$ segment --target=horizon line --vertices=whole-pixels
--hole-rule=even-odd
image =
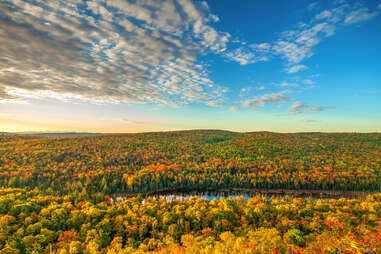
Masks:
[[[244,131],[240,131],[225,129],[219,129],[199,128],[194,129],[188,129],[166,130],[149,131],[133,132],[103,132],[81,131],[38,131],[6,132],[0,132],[0,134],[5,134],[26,135],[30,135],[53,134],[88,134],[109,135],[132,134],[156,133],[178,132],[195,131],[222,131],[236,133],[243,133],[241,134],[250,133],[258,133],[265,132],[279,134],[296,134],[301,133],[299,134],[306,133],[328,133],[335,134],[333,133],[364,134],[381,134],[381,131],[367,131],[363,132],[359,131],[284,131],[286,132],[280,131],[258,130]]]

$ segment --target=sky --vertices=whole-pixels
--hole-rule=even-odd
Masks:
[[[292,132],[316,131],[331,132],[381,132],[381,0],[362,1],[340,0],[318,1],[298,0],[280,1],[258,0],[243,1],[221,0],[200,1],[184,0],[153,1],[149,0],[1,0],[0,5],[0,132],[63,132],[67,131],[86,132],[136,132],[193,129],[222,129],[236,131],[261,131]]]

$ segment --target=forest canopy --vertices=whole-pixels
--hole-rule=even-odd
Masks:
[[[381,134],[321,133],[309,133],[287,134],[261,132],[257,133],[238,133],[223,131],[202,130],[194,131],[114,135],[90,137],[56,138],[38,138],[10,136],[0,136],[0,186],[38,188],[60,194],[76,193],[85,197],[93,197],[98,192],[109,195],[117,193],[145,193],[159,190],[170,189],[184,190],[191,189],[245,188],[272,189],[342,190],[347,191],[381,191]]]
[[[238,133],[222,131],[202,130],[192,131],[93,136],[89,137],[56,138],[0,135],[0,253],[224,253],[381,253],[381,134],[333,133],[309,133],[287,134],[262,132],[254,133]],[[348,197],[323,199],[284,197],[255,196],[247,200],[242,197],[208,200],[197,197],[182,201],[178,200],[169,201],[147,195],[166,190],[185,191],[192,190],[223,190],[227,189],[286,190],[345,192],[351,191],[364,194],[357,198]],[[123,195],[127,198],[119,202],[113,202],[113,198]]]

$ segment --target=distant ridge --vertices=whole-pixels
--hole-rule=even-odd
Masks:
[[[27,136],[46,137],[69,137],[88,136],[95,136],[106,135],[110,135],[107,133],[97,133],[79,132],[68,132],[56,133],[52,133],[46,132],[48,133],[16,133],[19,135]]]
[[[249,131],[243,132],[226,130],[214,129],[194,129],[192,130],[181,130],[159,131],[133,132],[132,133],[124,132],[107,133],[87,132],[0,132],[0,135],[13,136],[36,137],[58,138],[73,137],[84,137],[116,135],[129,135],[150,134],[154,134],[158,135],[166,133],[170,133],[173,135],[177,135],[184,134],[188,135],[197,134],[209,134],[211,133],[219,135],[245,135],[268,134],[289,135],[302,134],[304,135],[315,134],[376,134],[381,133],[379,132],[321,132],[278,132],[259,130],[261,131]]]

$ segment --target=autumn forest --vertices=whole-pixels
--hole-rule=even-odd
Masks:
[[[0,135],[0,253],[238,253],[381,253],[381,133],[307,133],[287,134],[264,132],[242,133],[213,130],[192,131],[184,131],[60,138],[13,135]],[[167,200],[154,195],[163,192],[208,191],[232,190],[252,192],[251,198],[235,197],[210,198],[194,197],[184,200]],[[334,193],[335,197],[317,198],[307,193]],[[305,193],[299,196],[287,195],[288,191]],[[285,191],[285,195],[271,195]]]

